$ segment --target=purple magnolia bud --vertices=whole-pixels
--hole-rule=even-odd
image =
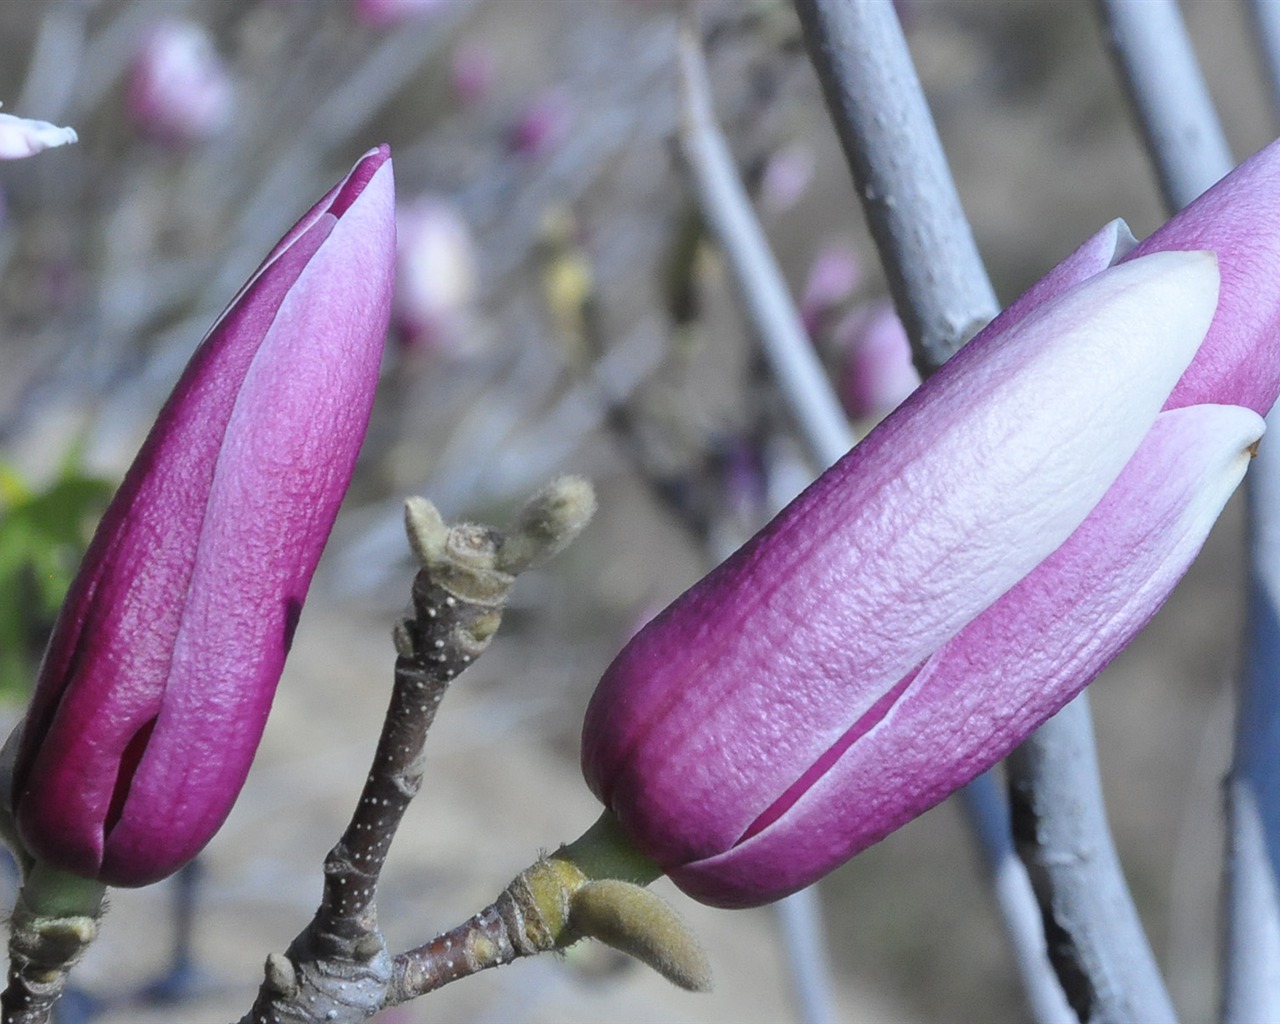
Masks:
[[[208,32],[199,23],[168,18],[159,23],[145,36],[131,71],[126,99],[129,116],[140,132],[160,142],[180,144],[212,138],[229,125],[233,110],[233,90],[231,80]]]
[[[228,814],[253,760],[308,586],[349,481],[368,422],[389,313],[394,257],[394,194],[389,149],[373,150],[282,239],[212,328],[184,372],[98,528],[55,627],[24,724],[14,772],[13,806],[22,840],[36,858],[62,870],[118,886],[146,885],[176,871],[208,842]]]
[[[73,128],[56,126],[46,121],[23,118],[0,112],[0,160],[12,160],[25,158],[48,149],[79,141],[77,134]]]
[[[642,630],[607,670],[587,711],[582,760],[588,782],[638,846],[696,899],[727,907],[769,902],[809,884],[988,768],[1079,692],[1147,621],[1180,578],[1243,472],[1280,384],[1277,344],[1280,214],[1274,199],[1280,149],[1273,145],[1203,197],[1114,267],[1126,244],[1117,224],[1099,234],[1019,300],[749,543]]]

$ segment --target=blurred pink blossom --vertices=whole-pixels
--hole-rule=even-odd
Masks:
[[[233,85],[224,63],[204,27],[192,21],[167,19],[156,24],[143,40],[131,72],[126,100],[129,117],[142,134],[164,143],[181,144],[204,140],[219,134],[230,124],[233,111]]]
[[[906,331],[890,300],[882,299],[853,310],[833,330],[836,346],[843,360],[838,387],[839,395],[846,412],[853,419],[879,418],[898,406],[920,384],[920,375],[914,364]]]
[[[538,158],[544,156],[559,145],[568,135],[571,121],[569,100],[562,90],[552,89],[532,99],[519,115],[512,126],[510,134],[510,146],[513,151],[528,158]]]
[[[458,46],[453,55],[451,71],[453,92],[460,102],[468,104],[481,102],[489,93],[495,77],[496,63],[492,52],[487,48],[475,43],[465,43]]]
[[[798,142],[784,146],[773,153],[766,162],[759,187],[760,203],[766,213],[775,214],[787,211],[797,203],[811,183],[815,166],[815,157],[810,147]]]
[[[352,0],[352,8],[357,20],[367,25],[378,28],[385,28],[407,21],[432,14],[445,7],[451,0]]]
[[[851,297],[862,278],[861,264],[855,251],[845,242],[834,242],[825,246],[815,258],[809,270],[799,304],[800,317],[811,337],[818,333],[836,309]]]

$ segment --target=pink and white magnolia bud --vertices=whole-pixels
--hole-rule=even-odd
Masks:
[[[207,31],[199,24],[191,21],[168,19],[158,23],[146,34],[131,70],[126,97],[128,115],[140,132],[155,140],[171,144],[183,144],[213,138],[230,124],[233,111],[233,86],[229,75]]]
[[[57,126],[45,121],[24,118],[0,112],[0,160],[12,160],[25,158],[46,150],[79,141],[77,134],[73,128]]]
[[[394,252],[394,196],[389,149],[374,149],[283,238],[220,317],[193,356],[99,526],[58,619],[22,729],[11,796],[21,840],[38,860],[68,872],[122,887],[149,884],[177,870],[207,843],[228,815],[253,759],[311,578],[346,490],[368,422],[390,307]]]
[[[991,766],[1082,689],[1153,615],[1187,567],[1244,470],[1280,387],[1280,142],[1257,155],[1128,255],[1119,226],[1102,231],[1013,305],[750,542],[641,631],[607,670],[589,706],[582,740],[586,780],[639,848],[695,898],[721,906],[767,903],[809,884]]]

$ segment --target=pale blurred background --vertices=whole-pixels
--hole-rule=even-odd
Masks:
[[[260,756],[236,811],[207,852],[197,944],[209,991],[180,1009],[107,1008],[100,1021],[224,1021],[248,1008],[266,953],[286,946],[318,901],[320,861],[343,827],[371,755],[394,661],[388,634],[413,574],[399,531],[399,499],[425,493],[449,515],[503,520],[523,496],[562,469],[587,474],[599,485],[600,516],[571,552],[524,580],[494,649],[454,686],[430,738],[427,782],[391,853],[378,906],[393,949],[416,945],[481,908],[540,851],[576,837],[597,815],[576,768],[578,725],[594,681],[629,632],[756,526],[769,497],[794,492],[812,472],[761,367],[714,248],[703,239],[672,136],[678,116],[673,45],[677,6],[641,0],[380,0],[6,0],[0,4],[0,95],[5,111],[75,126],[80,144],[0,167],[0,606],[0,666],[11,715],[97,492],[86,480],[117,481],[195,342],[279,235],[372,144],[393,145],[405,244],[415,241],[363,463],[312,593]],[[983,256],[1006,302],[1108,219],[1122,215],[1140,238],[1163,220],[1152,180],[1089,6],[1075,1],[915,0],[899,7]],[[1239,501],[1167,608],[1093,689],[1111,823],[1152,941],[1186,1020],[1214,1011],[1220,780],[1226,767],[1242,598]],[[1017,1021],[1027,1017],[1004,939],[959,813],[944,804],[821,883],[841,1018],[852,1021]],[[823,267],[828,291],[809,300],[815,342],[838,380],[854,329],[841,323],[884,295],[882,277],[787,3],[723,0],[702,8],[718,112],[797,296]],[[494,970],[384,1016],[387,1021],[769,1021],[795,1019],[774,913],[707,911],[665,889],[706,940],[719,985],[712,996],[689,996],[603,949]],[[1237,158],[1259,149],[1275,134],[1241,4],[1200,0],[1182,5]],[[171,885],[120,893],[78,980],[94,998],[117,1000],[165,966]],[[15,527],[51,502],[73,527],[54,536]]]

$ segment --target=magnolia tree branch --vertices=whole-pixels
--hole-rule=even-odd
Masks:
[[[798,423],[807,446],[824,467],[834,462],[852,447],[854,437],[789,294],[785,281],[740,179],[726,140],[715,124],[706,65],[693,27],[687,23],[680,32],[679,51],[682,91],[681,148],[690,170],[704,217],[719,242],[732,271],[740,295],[781,391]]]
[[[310,1024],[317,1021],[363,1021],[381,1009],[421,992],[406,992],[377,922],[375,894],[386,855],[405,811],[422,784],[425,741],[441,700],[454,678],[484,652],[497,628],[517,574],[559,550],[581,530],[595,509],[590,485],[576,478],[562,478],[532,500],[508,533],[469,524],[447,526],[430,503],[416,498],[406,504],[406,522],[411,546],[421,566],[412,586],[412,616],[398,625],[393,636],[398,655],[392,696],[372,766],[349,826],[325,860],[323,898],[315,917],[283,954],[271,954],[256,1001],[240,1024]],[[458,955],[447,940],[415,952],[422,971],[436,976],[441,984],[463,974],[452,970]]]
[[[1280,748],[1280,519],[1275,502],[1280,500],[1280,449],[1274,442],[1261,445],[1248,477],[1250,504],[1250,583],[1244,669],[1240,677],[1235,742],[1235,760],[1226,787],[1227,823],[1223,1020],[1229,1024],[1246,1024],[1252,1020],[1280,1019],[1280,763],[1275,754]],[[1264,0],[1252,0],[1250,5],[1265,72],[1271,87],[1275,116],[1280,117],[1280,7]],[[1280,433],[1280,416],[1268,415],[1268,429]]]
[[[1275,755],[1280,746],[1280,527],[1272,502],[1280,499],[1280,447],[1263,444],[1250,470],[1250,575],[1245,662],[1239,682],[1234,758],[1225,789],[1227,815],[1222,1002],[1222,1019],[1229,1024],[1248,1024],[1253,1021],[1280,1019],[1280,769]],[[1269,428],[1280,429],[1277,417],[1268,417]]]
[[[1108,43],[1150,154],[1166,208],[1172,213],[1188,204],[1235,166],[1206,87],[1175,0],[1098,0],[1097,7]]]
[[[1262,58],[1263,69],[1270,92],[1273,108],[1276,112],[1280,112],[1280,6],[1270,0],[1247,0],[1246,6],[1249,13]]]
[[[1009,779],[1014,836],[1039,900],[1049,954],[1067,999],[1079,1019],[1146,1024],[1175,1020],[1173,1008],[1129,891],[1107,823],[1088,703],[1077,697],[1009,756],[1006,762]]]
[[[1081,787],[1097,792],[1101,786],[1090,728],[1061,736],[1062,730],[1042,730],[1033,753],[1025,746],[1009,759],[1024,761],[1024,771],[1011,771],[1010,790],[1016,841],[1042,904],[1050,955],[1072,1008],[1081,1021],[1133,1022],[1137,1024],[1154,1024],[1176,1020],[1134,908],[1108,829],[1102,801],[1078,800]],[[1073,704],[1062,712],[1078,715],[1087,727],[1087,712]]]
[[[1274,753],[1280,748],[1280,521],[1274,512],[1280,496],[1280,452],[1274,444],[1263,444],[1248,474],[1250,567],[1244,664],[1239,681],[1234,760],[1225,788],[1226,826],[1222,1019],[1233,1024],[1280,1018],[1280,765]],[[1168,0],[1141,3],[1104,0],[1098,6],[1122,77],[1145,137],[1169,212],[1176,212],[1229,172],[1234,163],[1176,5]],[[1280,109],[1280,16],[1274,4],[1258,2],[1250,4],[1264,65]],[[1269,417],[1269,426],[1280,427],[1277,417]]]
[[[26,867],[24,880],[7,923],[10,933],[7,985],[0,997],[0,1016],[6,1024],[47,1024],[56,1003],[67,987],[69,973],[97,936],[98,925],[105,908],[105,885],[72,877],[37,863]]]
[[[930,114],[890,0],[852,3],[796,0],[806,41],[894,292],[895,301],[922,358],[938,365],[997,312],[994,294],[964,218]],[[1114,853],[1097,776],[1087,699],[1082,696],[1044,725],[1006,763],[1017,808],[1035,808],[1035,819],[1022,822],[1020,851],[1031,868],[1057,975],[1077,1012],[1090,992],[1110,990],[1109,978],[1123,978],[1132,1015],[1101,1019],[1165,1019],[1169,1003]],[[1039,968],[1042,956],[1024,957],[1022,966],[1034,1012],[1040,1020],[1070,1019],[1060,988],[1046,984]],[[1109,904],[1072,903],[1067,892],[1112,894]],[[1011,884],[1003,864],[996,864],[997,893]],[[1025,922],[1005,912],[1016,941]],[[1088,940],[1091,955],[1083,957],[1073,944]],[[1065,891],[1056,887],[1063,871],[1072,884]],[[1081,856],[1082,843],[1093,855]],[[1019,880],[1011,888],[1025,891]]]
[[[662,899],[645,887],[662,874],[661,869],[635,850],[615,817],[607,811],[586,834],[520,873],[490,906],[456,928],[396,958],[394,986],[386,1005],[411,999],[459,978],[527,956],[564,949],[583,938],[595,938],[648,964],[674,984],[691,991],[708,991],[711,983],[710,966],[695,936]]]
[[[1236,1024],[1280,1018],[1280,766],[1274,753],[1280,748],[1280,525],[1273,502],[1280,498],[1280,453],[1273,444],[1262,444],[1248,476],[1250,567],[1244,664],[1239,681],[1234,761],[1225,788],[1227,819],[1222,1005],[1223,1019]],[[1170,212],[1180,209],[1232,169],[1233,161],[1175,3],[1137,3],[1108,0],[1098,6],[1145,138]],[[1274,88],[1280,80],[1280,18],[1273,4],[1251,4],[1264,64]],[[1269,426],[1280,427],[1276,417],[1269,417]]]
[[[804,36],[884,267],[897,310],[910,337],[917,364],[924,375],[935,369],[999,312],[998,303],[982,263],[890,0],[841,3],[828,0],[796,0]]]

